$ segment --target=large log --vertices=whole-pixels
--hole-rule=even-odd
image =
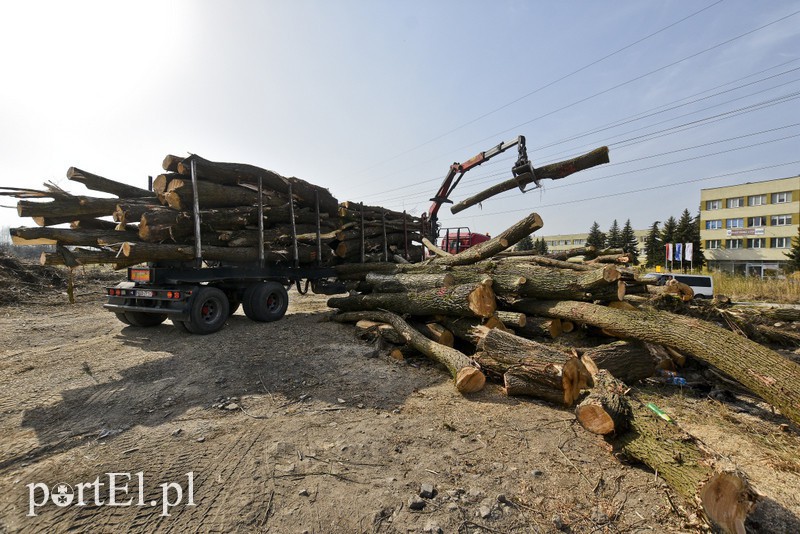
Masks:
[[[624,285],[620,290],[620,285],[616,283],[621,276],[614,266],[609,266],[589,271],[574,271],[550,268],[518,262],[511,262],[499,261],[491,272],[503,275],[515,275],[524,277],[526,281],[520,288],[518,292],[519,296],[534,298],[578,300],[592,300],[605,298],[610,296],[619,301],[624,295]]]
[[[477,343],[477,338],[475,334],[475,328],[481,326],[490,329],[498,328],[502,330],[507,330],[505,324],[498,318],[497,313],[487,319],[472,317],[464,317],[440,316],[436,317],[437,321],[454,334],[456,338],[473,345]]]
[[[387,275],[378,273],[368,273],[365,280],[372,291],[382,293],[392,293],[424,290],[455,285],[455,279],[452,273],[447,272],[439,274],[410,274],[400,273],[391,275]]]
[[[69,223],[75,219],[111,216],[114,212],[118,204],[124,201],[116,198],[101,198],[76,196],[67,198],[61,198],[48,202],[39,202],[24,200],[20,200],[17,205],[17,212],[20,217],[44,217],[52,220],[59,219],[60,223],[51,222],[51,224]],[[141,199],[126,199],[125,203],[134,204],[153,205],[153,199],[145,198]]]
[[[254,206],[258,204],[258,193],[247,188],[236,186],[227,186],[198,180],[197,185],[200,209],[246,206]],[[164,193],[164,199],[171,208],[180,211],[193,211],[193,184],[189,179],[172,178]],[[288,202],[288,196],[265,190],[263,196],[263,202],[265,206],[282,206]]]
[[[377,293],[344,297],[336,297],[329,299],[327,306],[345,311],[358,311],[387,310],[397,313],[416,315],[444,315],[490,317],[496,310],[495,297],[490,280],[481,284],[459,285],[415,292],[393,293]]]
[[[454,349],[430,340],[415,330],[399,316],[390,312],[376,311],[344,312],[332,317],[336,322],[354,322],[364,319],[391,324],[413,347],[430,358],[442,364],[449,370],[455,381],[457,390],[463,393],[469,393],[479,391],[485,386],[485,376],[466,355]]]
[[[589,373],[580,360],[573,355],[562,352],[531,340],[525,339],[500,329],[488,329],[484,327],[475,327],[475,334],[479,351],[475,356],[475,360],[491,374],[503,376],[508,395],[526,395],[544,399],[555,403],[571,406],[580,397],[580,390],[588,385],[591,380]]]
[[[779,408],[784,415],[794,422],[800,424],[800,365],[765,347],[705,321],[656,310],[625,311],[584,302],[566,301],[557,302],[522,299],[513,304],[514,309],[529,314],[567,319],[595,326],[613,332],[623,338],[637,339],[670,347],[713,365],[742,384],[768,402]]]
[[[545,178],[556,180],[570,175],[576,172],[609,162],[608,147],[604,146],[572,159],[540,167],[534,170],[534,175],[524,174],[495,185],[452,206],[451,213],[456,214],[489,198],[503,192],[518,188],[538,180]]]
[[[617,341],[615,342],[581,350],[583,356],[590,358],[599,369],[607,370],[616,378],[628,384],[634,383],[654,375],[656,371],[656,361],[650,352],[641,342]]]
[[[710,522],[725,532],[742,533],[749,531],[746,527],[749,516],[757,512],[759,497],[741,473],[721,470],[717,463],[717,458],[706,449],[701,442],[685,432],[676,424],[665,421],[639,401],[630,402],[631,414],[629,421],[631,429],[612,442],[617,452],[643,463],[652,469],[691,505],[699,505],[700,511]]]
[[[630,404],[625,396],[627,387],[606,370],[600,370],[593,375],[594,386],[591,392],[576,408],[575,413],[577,419],[584,429],[595,434],[604,435],[624,432],[628,427],[632,413]]]
[[[9,229],[13,244],[18,245],[57,245],[55,244],[74,246],[96,246],[102,241],[109,242],[119,242],[139,239],[136,232],[107,230],[76,230],[65,228],[37,227],[20,227]]]
[[[494,238],[483,242],[455,255],[444,257],[437,257],[431,260],[431,263],[439,265],[462,265],[471,264],[490,257],[510,247],[543,226],[542,220],[538,214],[532,213]]]
[[[126,184],[84,171],[75,167],[70,167],[67,172],[68,179],[82,184],[89,189],[115,195],[121,198],[154,197],[154,193],[148,190]]]
[[[69,259],[62,251],[50,252],[43,252],[40,257],[39,261],[41,265],[50,266],[67,266],[75,261],[80,265],[95,265],[104,264],[113,265],[113,269],[120,269],[141,263],[141,261],[131,260],[124,258],[117,257],[117,253],[107,250],[88,250],[80,248],[76,248],[69,251]]]

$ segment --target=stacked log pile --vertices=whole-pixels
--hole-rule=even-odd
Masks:
[[[759,498],[741,473],[727,470],[719,459],[662,413],[639,398],[635,384],[660,372],[678,369],[691,359],[729,377],[774,406],[793,422],[800,425],[800,365],[753,341],[773,330],[711,303],[694,304],[690,288],[675,284],[655,288],[633,274],[622,251],[575,250],[570,256],[582,255],[584,261],[509,252],[509,246],[543,224],[535,213],[494,239],[456,255],[442,254],[416,265],[378,263],[366,265],[342,265],[336,268],[340,279],[349,280],[354,290],[350,296],[330,298],[328,305],[339,310],[332,320],[356,323],[359,332],[388,344],[395,358],[403,358],[412,348],[445,365],[460,392],[472,392],[486,380],[500,382],[506,394],[530,396],[573,410],[578,421],[588,431],[605,436],[615,450],[654,469],[712,523],[726,532],[740,532],[757,511]]]
[[[421,236],[426,229],[424,219],[395,211],[348,202],[339,203],[328,190],[298,178],[281,176],[274,172],[247,164],[213,162],[195,155],[184,158],[168,155],[161,164],[165,172],[152,180],[152,191],[123,184],[73,167],[68,170],[66,177],[91,189],[115,196],[104,198],[74,195],[50,183],[42,190],[0,187],[0,194],[19,198],[17,209],[20,217],[32,217],[38,226],[33,228],[12,228],[11,233],[14,244],[60,244],[57,252],[44,254],[40,261],[46,265],[79,265],[109,263],[121,267],[150,261],[187,261],[195,258],[194,210],[197,204],[201,224],[200,240],[203,259],[212,261],[251,262],[259,258],[259,232],[263,233],[265,260],[288,262],[295,260],[294,236],[296,240],[297,263],[303,265],[325,265],[353,261],[418,261],[422,259]],[[264,214],[263,221],[258,221],[260,203]],[[192,180],[192,167],[197,178],[196,187]],[[71,228],[53,228],[70,222]]]

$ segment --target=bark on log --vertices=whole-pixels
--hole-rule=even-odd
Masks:
[[[356,322],[355,326],[356,332],[356,336],[360,339],[376,339],[378,336],[391,343],[401,345],[407,342],[390,324],[386,323],[362,319]]]
[[[146,261],[189,261],[194,259],[194,246],[178,244],[175,245],[140,242],[126,242],[121,245],[123,255],[131,260]],[[202,245],[203,260],[224,261],[236,263],[251,262],[259,260],[257,248],[208,246]],[[313,263],[317,261],[317,252],[316,247],[301,244],[298,248],[299,261],[303,264]],[[270,262],[286,262],[292,260],[292,252],[288,250],[265,250],[265,259]],[[323,263],[329,258],[323,257]]]
[[[480,391],[485,386],[485,375],[473,365],[472,361],[462,353],[452,348],[433,342],[415,330],[399,316],[390,312],[370,311],[368,312],[355,312],[343,313],[333,316],[333,320],[340,322],[352,322],[366,319],[390,324],[416,349],[430,358],[444,365],[455,379],[456,387],[460,393],[468,393]]]
[[[591,378],[583,363],[573,355],[562,352],[541,344],[498,329],[488,329],[484,327],[475,327],[475,334],[479,351],[474,358],[484,368],[495,374],[503,375],[509,395],[529,395],[570,406],[580,397],[580,390],[591,384]]]
[[[50,224],[68,223],[77,219],[111,216],[114,212],[118,203],[125,202],[132,204],[153,205],[154,199],[147,198],[139,199],[129,199],[123,200],[115,198],[76,197],[58,199],[48,202],[39,202],[20,200],[17,205],[17,212],[20,217],[43,217],[52,221],[59,220],[59,222],[51,222]]]
[[[415,329],[429,339],[437,343],[450,347],[454,346],[455,337],[453,333],[440,324],[433,322],[421,323],[413,322],[412,325]]]
[[[177,173],[178,171],[178,165],[184,158],[179,156],[171,155],[167,155],[162,162],[162,169],[168,172]]]
[[[526,281],[519,289],[518,294],[523,297],[553,299],[586,300],[591,300],[617,294],[619,273],[614,266],[608,266],[590,271],[574,271],[555,269],[515,262],[508,262],[502,261],[497,263],[492,272],[503,275],[516,275],[524,277]],[[500,288],[497,294],[502,294]]]
[[[445,251],[433,243],[428,239],[426,237],[422,237],[421,240],[422,244],[431,252],[436,256],[441,257],[446,257],[453,255],[449,252]]]
[[[491,329],[496,328],[507,331],[506,325],[495,315],[487,319],[483,319],[472,317],[462,317],[442,316],[436,317],[437,321],[441,323],[459,339],[473,345],[477,342],[474,331],[476,327],[481,326]]]
[[[579,263],[565,261],[542,256],[531,256],[523,258],[516,258],[521,261],[527,261],[531,263],[547,267],[553,267],[577,271],[590,271],[596,269],[596,266]],[[510,260],[515,258],[505,258],[506,261]]]
[[[562,334],[562,321],[559,319],[553,319],[530,316],[526,316],[526,323],[522,326],[511,326],[517,335],[527,338],[538,337],[543,337],[555,339]]]
[[[81,183],[88,189],[112,194],[122,198],[156,197],[153,192],[99,176],[82,170],[75,167],[70,167],[67,172],[67,177],[69,180]]]
[[[478,244],[458,254],[446,257],[437,257],[431,260],[431,264],[442,265],[463,265],[475,263],[501,252],[542,227],[543,223],[539,215],[535,213],[531,214],[492,239]]]
[[[606,370],[601,370],[593,375],[594,386],[591,392],[576,408],[575,413],[577,419],[584,429],[594,434],[603,435],[622,432],[628,428],[632,410],[628,401],[625,397],[627,387],[618,380]]]
[[[794,422],[800,424],[800,366],[777,353],[749,340],[708,322],[661,311],[649,310],[632,311],[616,310],[594,304],[570,301],[552,302],[524,299],[514,303],[514,309],[530,314],[568,319],[610,330],[628,339],[636,339],[668,346],[713,365],[736,380],[768,402],[779,408],[783,414]]]
[[[433,288],[446,287],[455,285],[455,279],[452,273],[447,272],[439,274],[410,274],[400,273],[392,275],[388,275],[377,273],[368,273],[366,276],[366,282],[371,288],[372,292],[385,293],[394,293],[412,291],[428,290]]]
[[[146,213],[153,211],[170,211],[176,213],[172,210],[170,210],[155,202],[151,202],[147,203],[120,201],[115,207],[112,214],[114,221],[123,224],[140,222],[142,216]]]
[[[572,159],[536,168],[533,175],[525,174],[505,181],[495,185],[452,206],[451,213],[456,214],[491,197],[506,191],[519,188],[534,181],[534,176],[538,180],[545,178],[556,180],[570,175],[576,172],[609,162],[608,147],[604,146]]]
[[[137,231],[137,227],[133,225],[127,225],[121,228],[120,227],[119,223],[102,219],[92,218],[87,219],[83,219],[70,222],[70,228],[74,230],[97,230],[116,231],[120,229],[130,231]]]
[[[444,315],[490,317],[496,310],[496,299],[489,280],[488,284],[460,285],[416,292],[396,293],[380,293],[342,297],[335,297],[328,300],[328,307],[337,308],[343,311],[380,310],[387,310],[398,313],[417,315]]]
[[[582,356],[590,358],[599,369],[606,370],[616,378],[628,384],[634,383],[654,375],[656,369],[654,357],[644,345],[638,342],[619,341],[581,350]]]

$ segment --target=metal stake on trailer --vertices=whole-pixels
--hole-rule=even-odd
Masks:
[[[319,196],[319,192],[315,189],[315,205],[316,227],[317,260],[316,262],[318,266],[322,266],[322,258],[321,227],[320,215]]]
[[[264,233],[263,194],[262,177],[259,173],[258,180],[258,193],[259,197],[258,208],[258,214],[259,218],[258,222],[259,240],[258,238],[259,252],[258,250],[259,265],[262,269],[265,265],[264,240]]]
[[[382,214],[382,221],[383,239],[384,257],[384,261],[389,262],[388,251],[387,233],[386,228],[386,211],[384,210]]]
[[[406,214],[406,209],[403,212],[403,225],[404,241],[405,259],[409,261],[409,251],[408,236],[408,232]]]
[[[193,218],[194,226],[195,248],[195,263],[198,268],[202,266],[202,254],[201,231],[201,223],[199,209],[199,201],[196,170],[196,163],[194,159],[191,160],[190,168],[192,181],[193,201]]]
[[[365,238],[364,215],[364,210],[363,201],[360,204],[360,236],[361,240],[360,257],[360,263],[365,263]]]
[[[289,205],[291,225],[292,248],[293,258],[293,266],[298,269],[299,266],[299,259],[295,219],[294,202],[292,192],[292,186],[290,182],[288,185]]]

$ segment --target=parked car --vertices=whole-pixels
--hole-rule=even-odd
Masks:
[[[714,293],[712,277],[707,275],[700,275],[677,273],[648,273],[646,277],[654,279],[655,285],[664,286],[669,280],[674,279],[691,287],[694,293],[695,298],[713,298]]]

